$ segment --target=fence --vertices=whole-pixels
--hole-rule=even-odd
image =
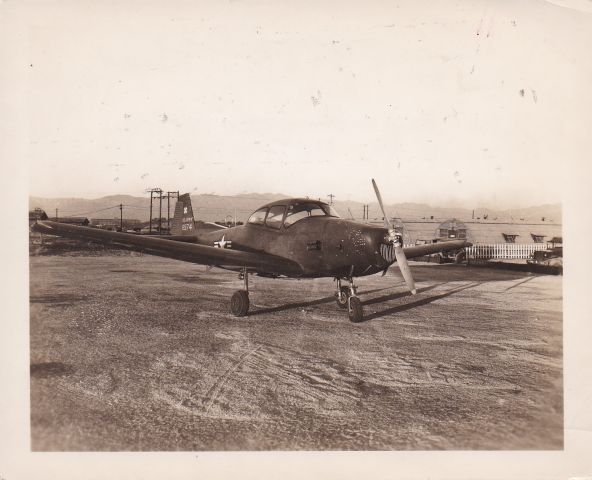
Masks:
[[[527,259],[533,252],[547,249],[548,245],[545,243],[535,243],[531,244],[480,244],[474,245],[465,249],[468,259]]]

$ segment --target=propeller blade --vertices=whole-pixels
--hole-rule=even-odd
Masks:
[[[385,211],[382,199],[380,192],[374,179],[372,179],[373,188],[374,188],[377,199],[383,215],[385,226],[388,230],[392,228],[388,220],[388,218]]]
[[[398,266],[404,279],[409,289],[414,296],[417,292],[416,291],[415,284],[408,262],[402,247],[398,244],[394,242],[394,251]],[[376,196],[384,218],[385,227],[389,230],[389,234],[394,231],[394,226],[391,225],[386,214],[380,192],[374,179],[372,179],[373,188],[374,188]],[[386,273],[386,268],[383,272],[383,277]]]
[[[406,257],[402,247],[396,245],[394,249],[397,264],[406,283],[409,289],[414,296],[417,292],[416,291],[414,280]]]

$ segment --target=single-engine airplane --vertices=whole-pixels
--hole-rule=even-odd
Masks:
[[[231,313],[239,317],[247,315],[250,307],[248,275],[253,273],[259,276],[301,278],[333,277],[337,283],[336,302],[339,307],[346,308],[351,322],[360,322],[363,318],[362,306],[353,278],[384,272],[396,262],[411,293],[417,293],[407,259],[439,252],[458,249],[471,245],[463,240],[451,241],[403,248],[402,235],[395,231],[394,225],[390,224],[376,182],[371,180],[384,218],[384,228],[341,218],[328,203],[302,198],[283,199],[269,203],[256,210],[243,225],[195,234],[195,223],[189,194],[180,195],[176,205],[170,236],[155,237],[107,231],[94,228],[70,225],[40,219],[32,227],[36,232],[104,243],[149,254],[238,271],[240,279],[244,281],[244,289],[233,293],[230,304]]]

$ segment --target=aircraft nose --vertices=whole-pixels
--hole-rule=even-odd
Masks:
[[[391,264],[395,261],[395,255],[392,243],[387,241],[388,230],[383,228],[373,228],[365,231],[367,250],[367,254],[373,259],[372,263],[378,267],[385,267]]]

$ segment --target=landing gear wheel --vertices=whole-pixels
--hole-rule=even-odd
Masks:
[[[347,308],[348,304],[349,290],[349,288],[345,286],[340,287],[341,295],[337,294],[336,295],[336,302],[338,306],[339,307],[343,309]]]
[[[235,292],[231,298],[231,310],[232,314],[238,317],[242,317],[247,315],[250,305],[248,292],[245,290],[240,290]]]
[[[348,315],[351,322],[356,323],[361,322],[363,318],[363,311],[361,302],[358,297],[353,296],[348,298]]]

